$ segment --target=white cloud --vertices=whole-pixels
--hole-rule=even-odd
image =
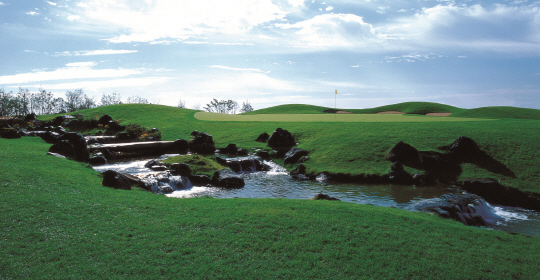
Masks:
[[[270,0],[233,1],[211,0],[204,0],[187,2],[183,1],[166,1],[160,0],[143,3],[125,0],[117,1],[107,1],[93,0],[77,6],[83,11],[73,11],[87,23],[104,25],[110,28],[114,28],[121,32],[122,34],[108,40],[115,43],[130,42],[149,42],[164,38],[172,38],[184,40],[202,34],[222,33],[227,34],[242,34],[257,26],[276,20],[283,19],[287,13],[284,9],[288,6],[301,6],[302,3],[298,0],[291,1],[282,8]]]
[[[228,70],[239,71],[256,72],[263,72],[262,70],[253,68],[236,68],[220,65],[213,65],[208,67],[213,68],[215,68]]]
[[[80,16],[76,15],[69,15],[68,17],[67,15],[67,19],[70,21],[73,21],[81,19],[80,18]]]
[[[332,6],[329,6],[324,10],[329,11],[330,11],[334,9]]]
[[[311,19],[293,24],[277,24],[276,26],[286,29],[300,29],[295,33],[297,36],[296,45],[303,47],[351,47],[365,45],[375,43],[379,38],[370,24],[364,22],[361,17],[351,14],[325,14],[316,16]]]
[[[44,1],[46,2],[50,5],[55,6],[57,6],[57,3],[52,2],[48,1]]]
[[[377,31],[385,35],[387,39],[394,41],[396,45],[406,45],[417,48],[428,47],[459,49],[486,50],[498,52],[540,52],[540,9],[527,7],[513,7],[499,4],[487,8],[480,5],[464,6],[458,6],[452,5],[440,5],[430,8],[426,8],[413,16],[401,18],[393,23],[375,28]]]
[[[168,82],[174,78],[164,77],[143,77],[141,78],[136,78],[116,79],[97,81],[83,81],[66,83],[50,84],[46,84],[32,85],[29,87],[36,87],[45,88],[49,90],[61,90],[78,89],[82,89],[86,91],[97,92],[105,90],[115,91],[111,89],[123,87],[138,87],[151,86],[160,84],[164,84]]]
[[[91,69],[97,64],[94,62],[78,62],[66,64],[66,67],[53,70],[38,70],[31,72],[12,75],[0,76],[0,84],[19,84],[43,81],[45,81],[75,79],[107,78],[112,78],[125,77],[130,75],[141,74],[143,71],[132,69]]]
[[[25,14],[34,16],[35,15],[39,15],[39,13],[35,11],[30,11]]]
[[[95,50],[75,51],[71,52],[67,51],[61,52],[56,52],[53,56],[57,57],[64,56],[83,56],[104,55],[125,54],[126,54],[139,52],[136,50],[117,50],[108,49],[104,50]]]
[[[5,3],[1,2],[0,1],[0,6],[5,5],[7,5]]]

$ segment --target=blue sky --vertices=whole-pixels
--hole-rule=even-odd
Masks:
[[[213,98],[235,100],[241,103],[247,100],[257,109],[281,104],[298,103],[333,107],[336,88],[338,108],[365,108],[408,101],[424,101],[444,103],[464,108],[491,106],[514,106],[540,109],[540,1],[525,0],[475,1],[413,0],[409,1],[381,0],[362,1],[356,0],[323,1],[315,0],[254,0],[238,1],[204,0],[194,1],[128,0],[57,0],[0,0],[0,46],[2,66],[0,70],[0,87],[16,93],[20,86],[35,91],[41,87],[61,97],[68,90],[80,89],[99,100],[102,94],[119,93],[123,99],[135,95],[146,97],[150,102],[175,106],[181,98],[188,107],[203,106]]]

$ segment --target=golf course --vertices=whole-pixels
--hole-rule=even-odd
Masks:
[[[46,155],[51,145],[37,137],[25,137],[18,139],[0,139],[1,200],[0,209],[0,279],[348,279],[535,279],[540,277],[540,238],[470,226],[432,214],[339,201],[248,198],[219,199],[210,197],[171,198],[136,188],[122,190],[102,187],[103,176],[88,164]],[[440,152],[440,147],[450,145],[461,135],[475,140],[481,150],[511,170],[516,176],[495,173],[470,163],[463,163],[460,178],[492,178],[502,185],[535,194],[540,194],[540,110],[509,107],[493,107],[464,109],[442,104],[422,102],[408,102],[367,109],[338,109],[298,104],[282,105],[237,115],[218,114],[161,105],[141,104],[110,105],[70,113],[92,119],[107,114],[122,125],[135,124],[159,129],[162,140],[192,139],[191,133],[195,130],[211,134],[217,148],[232,144],[250,151],[260,150],[272,152],[267,143],[254,141],[262,133],[272,134],[278,127],[292,132],[298,148],[308,151],[310,159],[304,163],[308,174],[333,173],[352,175],[387,175],[392,164],[384,155],[401,140],[422,151]],[[212,157],[201,157],[196,160],[207,160],[210,170],[216,167]],[[39,121],[49,121],[59,115],[38,115]],[[410,175],[421,171],[410,167],[404,167]],[[95,134],[98,129],[89,129],[78,133]],[[275,162],[284,166],[282,159]],[[289,170],[296,166],[284,165]]]

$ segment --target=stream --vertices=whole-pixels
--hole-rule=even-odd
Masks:
[[[275,198],[298,199],[310,199],[320,192],[347,202],[405,209],[416,203],[432,199],[436,199],[445,194],[451,193],[458,194],[463,191],[453,185],[423,186],[383,185],[364,185],[327,182],[322,177],[315,181],[306,181],[293,179],[284,168],[270,161],[263,162],[271,168],[269,172],[239,173],[246,183],[242,189],[229,189],[213,187],[202,187],[194,186],[172,192],[166,196],[176,198],[185,198],[203,196],[210,196],[216,198]],[[518,233],[529,236],[540,235],[540,212],[520,208],[488,204],[489,211],[503,218],[487,228],[489,230],[500,230],[512,233]],[[109,170],[140,176],[161,173],[144,167],[150,158],[119,162],[99,166],[94,166],[95,170],[101,172]]]

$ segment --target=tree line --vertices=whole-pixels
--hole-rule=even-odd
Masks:
[[[18,93],[8,92],[0,88],[0,116],[19,116],[34,113],[38,115],[65,113],[102,106],[118,104],[132,103],[151,104],[147,99],[139,96],[129,96],[125,102],[121,100],[121,95],[116,93],[108,94],[103,94],[99,102],[85,94],[81,88],[73,91],[66,91],[65,98],[59,97],[55,97],[52,93],[40,88],[35,94],[26,89],[20,87]]]
[[[214,98],[212,101],[202,108],[208,112],[227,114],[236,114],[237,112],[242,113],[250,112],[254,110],[249,101],[243,102],[241,107],[236,101],[232,100],[218,100]],[[177,107],[182,108],[187,108],[184,101],[180,100]],[[193,109],[197,110],[201,109],[199,104],[196,104]]]

